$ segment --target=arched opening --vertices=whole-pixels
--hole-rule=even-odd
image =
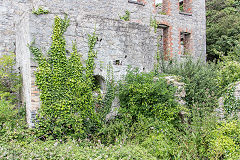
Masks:
[[[94,78],[94,88],[96,89],[100,89],[102,93],[105,93],[106,89],[106,85],[104,77],[99,75],[95,75]]]

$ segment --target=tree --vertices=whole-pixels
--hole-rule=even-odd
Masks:
[[[223,55],[225,56],[229,56],[229,54],[235,54],[231,51],[237,50],[234,48],[239,44],[240,40],[240,0],[208,0],[206,1],[207,7],[207,55],[208,60],[211,60],[216,59]]]

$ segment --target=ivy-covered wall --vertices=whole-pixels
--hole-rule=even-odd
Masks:
[[[70,20],[70,25],[64,35],[66,37],[67,49],[70,53],[73,42],[76,42],[78,51],[83,55],[82,59],[87,59],[88,47],[88,35],[95,31],[98,38],[95,48],[98,52],[97,57],[95,61],[96,67],[94,74],[106,78],[107,74],[107,67],[110,63],[113,67],[113,74],[115,79],[119,79],[122,75],[126,74],[126,70],[128,66],[139,67],[141,71],[149,71],[153,69],[156,58],[156,52],[158,47],[162,48],[163,39],[161,38],[163,33],[161,29],[154,33],[154,29],[150,24],[151,19],[155,19],[160,23],[167,23],[170,29],[168,33],[169,41],[169,50],[175,57],[179,58],[179,47],[180,31],[188,31],[192,33],[193,55],[205,59],[205,29],[204,6],[205,4],[203,0],[197,0],[193,2],[192,15],[179,15],[178,4],[173,0],[166,0],[167,13],[164,14],[157,11],[155,5],[155,0],[144,0],[138,4],[129,2],[128,0],[112,0],[108,2],[92,0],[68,0],[64,1],[60,0],[5,0],[0,2],[0,13],[2,13],[0,17],[0,33],[2,37],[0,39],[0,55],[9,52],[15,52],[16,54],[18,67],[23,76],[23,89],[22,100],[26,102],[28,123],[30,123],[40,105],[39,96],[39,92],[36,87],[34,74],[37,64],[32,60],[33,56],[26,45],[35,40],[36,46],[46,53],[51,45],[51,34],[55,16],[57,15],[63,18],[66,13]]]

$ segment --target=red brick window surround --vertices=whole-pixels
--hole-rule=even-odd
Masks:
[[[167,60],[172,56],[170,54],[171,50],[170,46],[171,36],[170,29],[169,29],[170,27],[168,25],[164,24],[160,24],[162,23],[158,24],[158,28],[161,29],[162,36],[161,36],[163,51],[164,55],[164,59]]]
[[[158,14],[164,15],[168,15],[170,10],[170,5],[169,0],[155,0],[155,6]]]
[[[145,5],[145,4],[144,0],[128,0],[129,3],[132,3],[141,5]]]
[[[192,0],[179,0],[179,11],[180,13],[191,14],[192,12]]]
[[[187,32],[180,32],[180,54],[183,55],[191,55],[191,34]]]

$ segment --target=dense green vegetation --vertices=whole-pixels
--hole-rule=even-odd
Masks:
[[[240,159],[240,122],[235,113],[239,111],[240,103],[233,95],[234,88],[233,84],[240,80],[239,39],[239,28],[237,18],[239,11],[239,1],[235,0],[221,1],[207,1],[208,13],[208,54],[210,58],[218,58],[221,54],[221,62],[215,63],[210,62],[194,61],[190,58],[181,63],[175,62],[161,68],[162,63],[157,65],[163,72],[154,71],[149,73],[142,73],[137,69],[129,68],[126,76],[118,82],[114,82],[111,66],[108,66],[107,91],[106,95],[101,95],[100,89],[93,76],[94,65],[94,58],[98,55],[94,48],[97,41],[97,34],[89,35],[89,47],[88,58],[84,62],[77,50],[76,45],[73,45],[72,53],[66,53],[66,42],[63,35],[69,24],[69,20],[56,17],[53,29],[51,49],[45,55],[32,43],[29,47],[39,67],[36,73],[37,84],[41,92],[42,106],[39,113],[35,128],[31,129],[26,127],[24,107],[19,106],[19,88],[21,84],[21,78],[14,70],[15,56],[3,56],[0,60],[0,159],[110,159],[177,159],[220,159]],[[178,82],[184,82],[186,95],[184,99],[186,105],[181,105],[177,103],[175,94],[177,89],[174,85],[167,83],[165,76],[174,75]],[[120,105],[117,116],[109,120],[105,117],[110,111],[111,105],[115,98],[119,97]],[[224,99],[224,120],[220,120],[215,109],[219,109],[218,100],[222,95]],[[228,24],[235,22],[227,28],[223,28]]]
[[[94,98],[92,93],[95,87],[93,81],[94,59],[96,53],[93,49],[98,37],[96,37],[94,33],[93,36],[89,35],[89,47],[88,58],[86,61],[86,66],[84,67],[81,60],[81,56],[77,52],[76,45],[73,46],[73,51],[68,58],[66,52],[66,43],[63,34],[66,30],[69,24],[69,20],[67,18],[63,19],[56,17],[53,29],[52,44],[51,48],[48,52],[48,54],[46,58],[41,51],[32,44],[30,49],[39,65],[38,70],[36,73],[36,83],[41,91],[40,98],[42,102],[42,106],[39,112],[38,122],[36,127],[40,137],[45,138],[50,137],[54,139],[59,138],[63,138],[67,136],[71,136],[77,138],[85,138],[85,135],[90,134],[98,127],[98,119],[94,110]]]
[[[19,95],[19,89],[21,86],[21,79],[19,74],[17,73],[16,72],[14,68],[15,64],[15,57],[12,53],[11,55],[4,55],[1,57],[0,58],[0,94],[2,101],[3,99],[8,100],[12,100],[15,102],[16,102]]]
[[[165,74],[161,73],[142,73],[135,69],[129,69],[128,73],[125,78],[116,85],[108,81],[108,98],[98,101],[101,109],[96,109],[96,116],[99,117],[99,125],[96,129],[81,133],[81,136],[77,137],[71,132],[65,132],[65,135],[60,134],[55,137],[56,132],[46,135],[43,140],[41,133],[44,133],[41,128],[29,129],[25,128],[24,111],[14,109],[13,103],[3,99],[0,104],[1,112],[1,130],[0,153],[2,159],[65,159],[238,159],[240,155],[239,137],[240,127],[240,122],[226,115],[226,121],[219,121],[214,110],[217,106],[216,101],[221,88],[215,87],[222,83],[219,79],[220,75],[225,75],[217,70],[220,66],[212,64],[194,63],[190,60],[178,65],[170,66]],[[165,79],[166,73],[171,74],[177,74],[179,77],[178,81],[182,81],[189,86],[195,86],[198,82],[201,87],[196,87],[194,95],[189,87],[186,91],[186,106],[179,106],[174,99],[175,87],[167,84]],[[113,99],[113,95],[118,95],[120,99],[121,107],[116,118],[106,122],[99,111],[109,107],[108,101]],[[179,111],[186,111],[185,118],[179,116]],[[49,124],[42,119],[42,124]],[[199,81],[199,77],[207,77]],[[202,98],[207,99],[204,103]],[[65,129],[63,124],[61,130]],[[232,83],[232,79],[227,82]],[[180,74],[188,71],[188,73]]]
[[[211,60],[218,58],[224,55],[224,56],[229,55],[229,56],[233,55],[237,55],[237,53],[239,57],[239,50],[240,44],[239,46],[240,38],[240,1],[238,0],[206,0],[207,16],[207,49],[208,59]]]

